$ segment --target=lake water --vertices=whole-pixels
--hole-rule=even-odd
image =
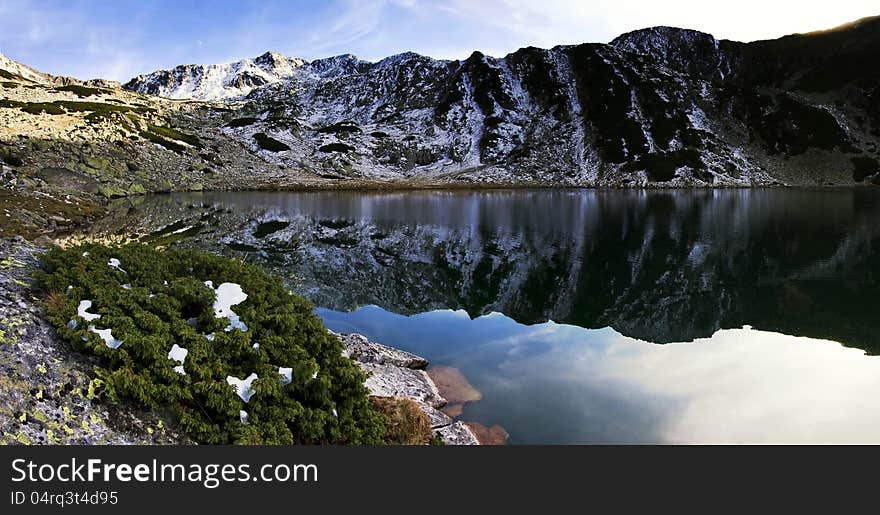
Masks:
[[[880,442],[880,358],[880,306],[880,189],[808,189],[616,191],[578,190],[370,193],[343,192],[175,194],[120,201],[98,231],[135,233],[144,240],[234,255],[267,267],[320,307],[317,311],[331,330],[363,333],[372,339],[425,356],[435,365],[458,367],[484,398],[466,405],[460,419],[504,427],[514,443]]]

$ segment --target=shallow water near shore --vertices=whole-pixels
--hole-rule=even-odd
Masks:
[[[848,189],[800,189],[623,191],[567,190],[258,193],[254,192],[162,195],[120,202],[96,230],[103,233],[136,233],[142,240],[233,255],[267,267],[320,307],[317,312],[336,332],[360,332],[374,340],[425,356],[436,366],[457,367],[483,398],[464,404],[461,419],[504,428],[517,443],[880,442],[880,360],[870,355],[880,351],[880,188]]]

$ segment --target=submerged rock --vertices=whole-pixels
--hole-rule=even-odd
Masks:
[[[428,370],[427,373],[437,387],[443,397],[447,399],[447,405],[443,407],[443,412],[453,418],[461,415],[464,407],[469,402],[474,402],[482,399],[482,395],[477,389],[473,387],[459,369],[453,367],[441,366],[435,366]]]
[[[503,427],[498,425],[494,425],[490,427],[474,422],[468,421],[464,423],[474,434],[481,445],[506,445],[509,435]]]
[[[467,380],[459,370],[451,367],[435,367],[426,372],[421,369],[427,367],[429,361],[419,356],[374,342],[359,334],[337,334],[330,332],[338,337],[345,347],[343,354],[357,363],[369,376],[365,384],[373,398],[402,398],[414,401],[427,417],[431,429],[448,445],[481,445],[473,430],[462,422],[454,420],[466,402],[479,400],[483,397]],[[480,431],[487,443],[496,445],[506,443],[507,433],[499,425],[489,428],[479,427],[487,430]],[[451,413],[444,408],[453,398],[455,403]],[[446,397],[443,392],[448,392],[451,398]]]

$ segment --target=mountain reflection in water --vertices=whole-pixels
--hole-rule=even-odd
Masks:
[[[237,255],[269,267],[319,306],[345,311],[374,304],[396,313],[413,314],[442,309],[464,310],[473,317],[498,311],[519,322],[531,324],[552,320],[585,328],[610,327],[624,335],[652,343],[684,342],[712,336],[717,330],[749,324],[763,330],[836,341],[874,353],[880,351],[878,303],[880,296],[880,189],[786,189],[627,191],[582,190],[370,193],[344,192],[270,193],[255,192],[176,194],[121,201],[99,232],[136,232],[153,242],[200,248]]]

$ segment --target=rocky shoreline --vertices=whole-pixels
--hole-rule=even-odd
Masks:
[[[101,383],[90,375],[95,364],[92,358],[77,352],[56,335],[52,327],[44,320],[37,296],[32,289],[33,273],[41,267],[40,255],[45,248],[20,237],[0,239],[0,444],[55,444],[78,445],[105,444],[192,444],[168,414],[143,411],[127,403],[114,404],[101,402]],[[366,384],[372,396],[404,398],[415,401],[428,417],[433,431],[448,445],[477,445],[480,440],[466,423],[456,420],[439,410],[448,403],[425,369],[429,363],[424,358],[370,341],[359,334],[337,335],[345,346],[345,354],[370,374]]]
[[[356,362],[359,367],[369,374],[366,385],[372,396],[405,398],[416,402],[429,419],[433,431],[448,445],[479,445],[480,441],[467,423],[455,420],[447,414],[439,410],[449,403],[426,370],[429,361],[419,356],[374,342],[359,334],[343,334],[338,336],[346,348],[345,355]]]

